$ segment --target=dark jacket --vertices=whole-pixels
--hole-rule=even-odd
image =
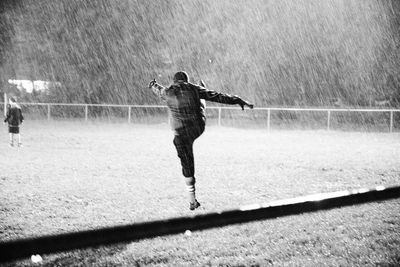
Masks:
[[[184,82],[176,83],[167,88],[156,83],[152,87],[153,91],[165,101],[170,111],[171,121],[171,125],[174,130],[177,130],[183,127],[187,127],[189,125],[200,125],[204,126],[206,118],[205,115],[205,105],[201,100],[216,102],[226,104],[238,104],[242,101],[240,97],[219,93],[213,90],[209,90],[202,86]]]
[[[24,119],[22,113],[21,108],[17,107],[11,107],[7,110],[7,114],[5,119],[4,122],[8,122],[9,127],[10,126],[17,127],[22,123]]]

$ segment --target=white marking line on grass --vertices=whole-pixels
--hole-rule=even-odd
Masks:
[[[329,199],[346,196],[352,194],[360,194],[365,193],[371,191],[365,187],[360,189],[356,189],[349,191],[342,191],[326,193],[321,193],[305,196],[280,200],[272,201],[267,203],[259,204],[251,204],[240,207],[239,210],[244,211],[254,210],[262,208],[277,206],[295,204],[306,202],[315,201],[320,201],[325,199]],[[384,186],[378,186],[374,189],[377,191],[382,191],[387,188]]]
[[[239,210],[243,211],[254,210],[258,209],[265,206],[261,205],[263,204],[259,205],[261,204],[248,204],[250,205],[246,205],[239,208]]]
[[[299,197],[280,200],[277,200],[266,203],[260,204],[252,204],[243,206],[238,209],[242,211],[255,210],[261,208],[262,208],[285,205],[296,204],[305,202],[316,201],[321,201],[321,200],[334,198],[346,196],[352,194],[368,192],[370,190],[366,189],[361,189],[357,190],[353,190],[352,192],[348,191],[342,191],[326,193],[321,193],[305,196]]]
[[[369,191],[369,189],[360,189],[356,190],[352,190],[353,195],[354,194],[361,193],[365,193]]]

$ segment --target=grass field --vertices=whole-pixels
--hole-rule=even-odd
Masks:
[[[225,210],[248,204],[265,202],[316,193],[383,185],[395,185],[400,183],[400,133],[372,133],[329,131],[268,131],[261,129],[240,129],[211,126],[195,143],[195,153],[198,199],[203,204],[199,211],[189,212],[179,163],[172,142],[172,133],[166,124],[152,125],[97,123],[28,121],[22,129],[24,148],[8,147],[8,138],[5,126],[1,134],[0,173],[0,240],[5,240],[88,229]],[[190,237],[183,234],[157,238],[113,246],[89,249],[43,256],[43,266],[284,266],[396,266],[400,264],[400,199],[281,218],[196,232]],[[32,266],[30,259],[10,263],[5,266]]]

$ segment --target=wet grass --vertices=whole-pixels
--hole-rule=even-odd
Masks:
[[[172,142],[172,134],[166,125],[147,125],[92,122],[63,122],[29,121],[22,128],[24,148],[7,148],[7,133],[3,130],[0,181],[0,239],[4,240],[73,231],[166,218],[192,215],[187,206],[184,184]],[[190,237],[182,234],[105,247],[42,256],[44,266],[295,266],[397,266],[400,262],[400,200],[393,200],[363,205],[195,232]],[[211,126],[195,144],[198,197],[202,204],[199,214],[234,208],[247,204],[265,202],[321,192],[328,192],[363,187],[398,184],[400,175],[398,161],[400,154],[399,133],[370,133],[330,131],[267,131],[263,129],[242,129]],[[31,261],[12,262],[8,266],[32,266]]]

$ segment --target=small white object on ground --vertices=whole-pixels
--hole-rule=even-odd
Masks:
[[[31,261],[34,263],[38,263],[42,262],[42,257],[38,254],[36,255],[32,255],[31,257]]]
[[[187,236],[191,236],[192,234],[192,232],[190,230],[186,230],[184,234]]]

